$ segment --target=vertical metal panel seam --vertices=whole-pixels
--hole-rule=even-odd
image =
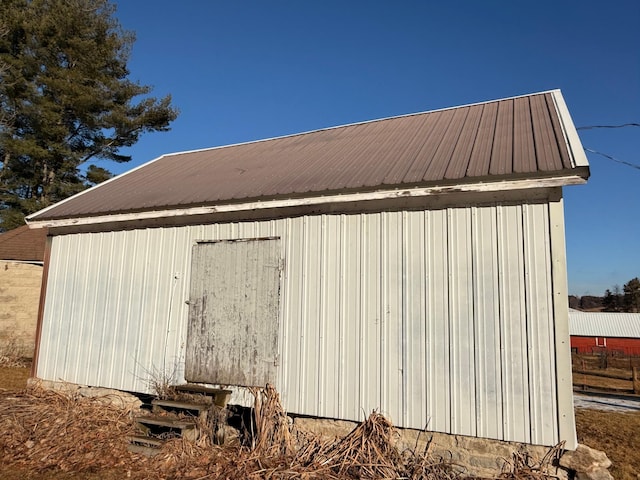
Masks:
[[[368,296],[368,292],[365,287],[365,283],[368,273],[365,250],[368,248],[366,242],[368,227],[368,217],[361,213],[359,217],[360,223],[359,251],[360,261],[359,292],[360,308],[358,322],[358,367],[357,371],[358,385],[358,399],[355,406],[361,408],[363,405],[363,400],[365,396],[364,391],[365,367],[364,369],[365,359],[365,347],[364,334],[369,322],[367,315],[366,305]]]
[[[533,357],[540,352],[533,352],[531,333],[532,327],[531,322],[538,320],[532,317],[531,303],[529,287],[532,275],[530,271],[532,267],[533,260],[529,251],[528,239],[530,234],[529,227],[529,209],[524,205],[520,207],[521,213],[522,243],[524,286],[523,290],[524,296],[525,328],[526,356],[527,380],[528,394],[526,398],[528,409],[528,414],[531,419],[534,408],[532,404],[537,400],[533,398],[537,393],[536,379],[532,378],[536,371],[532,367]],[[535,420],[529,423],[529,442],[532,442],[537,436]]]
[[[380,311],[380,390],[380,407],[384,409],[388,408],[387,402],[388,394],[388,382],[387,378],[388,360],[387,344],[388,340],[386,336],[387,323],[388,297],[388,248],[386,248],[388,244],[388,213],[384,212],[381,215],[381,226],[380,235],[381,239],[380,256],[380,301],[379,305]]]
[[[453,222],[451,218],[452,214],[452,210],[447,208],[445,218],[445,224],[443,230],[443,234],[445,238],[445,254],[446,256],[445,263],[447,270],[447,320],[446,329],[449,342],[448,355],[446,368],[449,373],[448,378],[448,390],[449,394],[447,400],[449,404],[449,429],[454,429],[455,415],[455,403],[457,398],[453,389],[452,374],[454,372],[452,354],[453,351],[451,338],[452,326],[452,317],[453,311],[451,290],[452,292],[452,275],[451,256],[452,242],[450,229]]]
[[[102,325],[100,337],[100,343],[96,357],[98,360],[98,378],[102,378],[105,367],[109,370],[109,366],[105,364],[105,349],[106,351],[105,339],[107,335],[112,335],[113,331],[113,326],[111,326],[111,332],[107,334],[107,327],[109,324],[109,318],[107,317],[109,310],[109,302],[112,296],[110,295],[104,295],[101,314],[102,318]],[[105,291],[109,292],[113,276],[111,271],[113,264],[113,242],[109,242],[109,254],[105,255],[105,237],[106,233],[98,233],[98,257],[101,263],[106,256],[108,260],[107,272],[100,271],[100,277],[104,276],[107,278],[98,280],[101,285],[104,282]],[[91,316],[94,323],[96,318],[96,306],[98,303],[97,299],[99,288],[95,289],[93,303],[93,313]],[[90,327],[95,336],[95,323]],[[111,356],[109,361],[114,362]],[[91,257],[93,252],[89,253]]]
[[[125,337],[125,345],[129,345],[129,338],[132,333],[131,331],[133,327],[131,324],[133,299],[134,291],[133,285],[129,285],[128,297],[127,308],[127,330],[126,328],[127,333]],[[133,245],[131,250],[134,252],[136,251],[138,239],[136,234],[130,234],[133,238]],[[124,361],[123,365],[126,365],[126,361]],[[126,374],[122,371],[122,375]]]
[[[473,297],[470,303],[471,313],[470,317],[472,322],[471,331],[473,335],[473,339],[472,346],[473,350],[472,354],[473,364],[473,378],[476,386],[474,390],[474,409],[476,412],[480,411],[480,415],[472,415],[475,419],[474,426],[474,434],[482,430],[482,416],[487,413],[478,408],[481,403],[479,397],[482,391],[478,387],[481,383],[480,372],[478,366],[478,345],[480,342],[480,335],[477,329],[478,323],[476,317],[478,313],[478,309],[476,304],[480,301],[479,298],[475,298],[475,294],[478,290],[478,280],[476,276],[478,268],[476,263],[478,255],[479,240],[477,231],[481,228],[476,228],[478,220],[477,215],[477,208],[471,205],[470,212],[469,228],[471,255],[471,289]],[[487,344],[482,346],[487,349]]]
[[[345,285],[347,277],[347,259],[345,256],[346,251],[351,256],[347,239],[348,228],[344,227],[347,218],[343,213],[339,217],[338,230],[338,249],[339,267],[340,275],[337,301],[340,306],[338,314],[338,380],[337,384],[338,388],[337,397],[338,399],[337,412],[341,419],[344,413],[346,405],[346,387],[344,383],[346,375],[345,369],[346,347],[348,344],[345,340],[347,335],[346,330],[347,305],[346,304]]]
[[[504,367],[506,363],[505,339],[505,323],[509,320],[505,318],[506,312],[503,306],[503,297],[502,293],[506,279],[504,279],[505,272],[502,271],[502,255],[504,255],[504,248],[501,243],[504,243],[503,230],[503,205],[497,205],[495,210],[497,235],[498,239],[498,250],[496,260],[496,268],[498,280],[499,298],[498,304],[499,324],[500,363],[500,370],[501,374],[500,383],[500,395],[503,401],[501,425],[501,439],[508,439],[506,424],[508,419],[504,407],[506,395],[504,372]]]
[[[320,218],[319,246],[318,253],[320,257],[319,280],[317,288],[319,301],[318,310],[318,356],[316,377],[318,397],[318,411],[320,415],[324,414],[325,402],[323,397],[327,394],[325,374],[326,376],[326,361],[325,354],[327,353],[326,334],[325,330],[327,321],[325,317],[326,313],[325,305],[326,301],[325,296],[327,296],[325,282],[327,279],[327,256],[326,247],[327,241],[325,237],[328,234],[326,225],[327,221],[326,215]]]
[[[408,236],[406,230],[408,228],[407,221],[407,211],[402,211],[400,215],[401,226],[400,230],[401,240],[400,244],[402,249],[401,256],[402,273],[401,280],[401,341],[401,383],[402,387],[401,398],[402,403],[401,408],[403,425],[408,423],[408,405],[407,356],[407,350],[408,346],[407,337],[407,298],[408,294],[407,281],[407,271],[409,267],[407,240]]]
[[[428,408],[425,403],[428,401],[427,393],[428,389],[428,370],[426,366],[428,356],[427,343],[428,328],[427,325],[428,320],[427,305],[427,293],[428,285],[427,274],[428,270],[427,265],[427,256],[425,250],[428,246],[426,231],[428,219],[426,210],[420,213],[419,233],[420,277],[421,282],[420,287],[420,308],[421,312],[420,319],[420,330],[422,334],[422,340],[421,344],[423,351],[421,358],[422,362],[419,364],[425,367],[420,376],[420,397],[423,399],[420,414],[423,421],[423,429],[427,429],[429,419],[427,414]]]
[[[149,363],[144,361],[143,356],[142,347],[144,334],[143,333],[143,321],[146,311],[144,302],[140,302],[140,310],[139,314],[140,318],[136,330],[137,342],[135,356],[135,363],[134,372],[137,372],[140,368],[143,370],[142,374],[137,375],[140,382],[149,372],[145,370],[145,365],[150,365]],[[147,278],[147,260],[146,255],[148,251],[145,247],[145,253],[143,265],[142,264],[141,278]],[[140,285],[140,298],[144,298],[144,285]],[[135,232],[141,237],[143,232],[146,236],[147,230],[145,230]],[[142,243],[146,245],[146,243],[143,239]]]
[[[498,370],[500,377],[496,379],[497,387],[500,397],[499,405],[501,418],[499,419],[500,427],[500,439],[505,439],[504,420],[505,415],[504,410],[504,370],[502,366],[504,363],[504,350],[503,337],[502,333],[504,328],[504,313],[500,299],[500,292],[502,288],[503,279],[500,270],[500,249],[499,244],[501,237],[499,231],[501,224],[501,213],[500,206],[496,204],[494,208],[494,213],[496,224],[495,228],[496,242],[495,263],[494,267],[496,274],[497,303],[496,301],[498,329],[497,336],[499,350],[497,353],[500,367]]]
[[[302,234],[302,258],[300,259],[301,265],[301,277],[302,291],[307,293],[308,285],[308,258],[309,246],[308,217],[303,217],[301,226]],[[306,391],[306,385],[302,378],[307,364],[306,355],[300,355],[299,360],[299,374],[296,379],[299,385],[299,398],[298,405],[302,408],[306,409],[305,395]],[[299,341],[301,346],[301,350],[304,350],[304,343],[306,340],[306,335],[307,311],[308,305],[306,305],[302,294],[299,301],[301,305],[300,312],[300,337]]]

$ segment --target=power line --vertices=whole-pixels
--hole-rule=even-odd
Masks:
[[[623,164],[636,169],[640,170],[640,165],[639,165],[621,160],[604,153],[588,148],[585,147],[584,150],[588,152],[600,155],[615,162]]]
[[[607,129],[611,129],[629,127],[640,127],[640,123],[624,123],[626,124],[616,125],[597,125],[587,126],[577,127],[577,130],[600,129],[599,128]]]

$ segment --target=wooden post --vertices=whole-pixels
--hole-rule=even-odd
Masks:
[[[637,367],[633,367],[632,372],[632,376],[633,388],[634,394],[640,394],[640,379],[638,375],[638,369]]]

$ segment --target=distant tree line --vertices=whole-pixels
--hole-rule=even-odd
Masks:
[[[640,312],[640,279],[636,277],[627,282],[621,289],[619,285],[614,285],[611,289],[607,289],[602,297],[594,296],[584,296],[580,297],[574,296],[569,296],[569,307],[584,310],[599,310],[607,312],[629,312],[636,313]]]
[[[618,285],[613,286],[613,291],[606,289],[603,302],[604,311],[613,312],[640,312],[640,279],[637,277],[624,284],[622,291]]]

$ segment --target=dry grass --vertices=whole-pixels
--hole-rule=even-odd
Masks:
[[[30,365],[31,361],[27,354],[29,353],[21,340],[11,334],[7,334],[4,332],[0,334],[0,367],[26,367]]]
[[[30,368],[24,367],[17,368],[13,367],[6,367],[0,366],[0,392],[7,390],[12,391],[21,390],[26,388],[27,381],[30,375]]]
[[[24,389],[24,378],[18,375],[19,390],[0,392],[0,461],[2,465],[2,478],[10,480],[60,480],[97,479],[112,480],[126,478],[135,480],[158,479],[189,479],[193,480],[224,479],[332,479],[337,480],[386,478],[419,479],[445,479],[462,478],[463,472],[452,464],[430,456],[428,452],[398,452],[395,447],[397,434],[392,424],[376,412],[344,438],[329,443],[307,433],[296,431],[281,406],[277,392],[271,387],[255,390],[255,429],[250,446],[214,446],[209,436],[203,436],[193,444],[178,438],[167,441],[160,453],[151,458],[127,451],[127,436],[134,433],[132,413],[104,402],[104,398],[88,398],[73,396],[36,388]],[[542,471],[551,457],[536,465],[527,456],[515,455],[509,469],[499,478],[540,480],[548,478]]]
[[[640,412],[628,413],[601,411],[586,409],[577,409],[576,414],[577,429],[579,442],[599,450],[605,451],[613,464],[609,472],[618,480],[637,480],[640,469]]]

